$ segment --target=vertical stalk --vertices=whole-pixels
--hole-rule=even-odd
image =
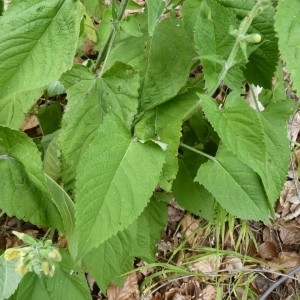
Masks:
[[[254,18],[262,11],[264,6],[269,2],[265,0],[258,0],[257,2],[252,9],[242,21],[237,32],[237,35],[235,43],[228,58],[224,63],[223,67],[219,75],[217,85],[207,93],[208,95],[213,96],[216,91],[221,83],[223,82],[229,70],[235,63],[235,58],[239,50],[241,41],[245,36]]]
[[[117,29],[116,24],[118,22],[122,19],[123,16],[128,3],[128,0],[122,0],[117,16],[116,20],[113,20],[111,26],[111,30],[102,50],[99,54],[94,68],[95,73],[101,66],[102,63],[102,70],[105,63],[110,52],[115,38],[117,33]],[[103,75],[100,71],[99,76]]]

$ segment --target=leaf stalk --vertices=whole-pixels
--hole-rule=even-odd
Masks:
[[[211,160],[214,161],[216,160],[215,157],[209,155],[204,152],[200,151],[202,150],[195,149],[195,148],[185,144],[181,142],[180,145],[182,147],[194,152]]]
[[[101,77],[104,67],[112,47],[117,33],[117,29],[116,24],[118,22],[122,19],[123,16],[128,3],[128,0],[123,0],[120,5],[120,7],[116,19],[112,21],[111,28],[111,30],[102,50],[99,54],[95,64],[94,71],[97,72],[101,65],[103,63],[101,71],[99,72],[99,76]]]
[[[267,5],[268,1],[264,0],[258,0],[257,2],[252,9],[242,21],[236,34],[236,40],[234,45],[227,60],[224,62],[222,70],[219,75],[217,85],[207,93],[208,95],[213,96],[220,85],[224,80],[230,68],[232,68],[235,64],[235,57],[237,56],[240,46],[241,40],[242,42],[253,20],[263,9],[265,5]]]

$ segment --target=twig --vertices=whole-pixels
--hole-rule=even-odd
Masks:
[[[275,289],[282,283],[286,280],[294,275],[299,272],[300,272],[300,265],[299,265],[296,267],[291,271],[285,275],[284,275],[281,277],[270,286],[259,299],[259,300],[263,300],[267,299],[267,298],[272,292]],[[292,278],[295,280],[297,280],[294,277]]]

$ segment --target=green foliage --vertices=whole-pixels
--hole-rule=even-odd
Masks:
[[[300,48],[299,41],[296,37],[300,35],[300,10],[299,3],[295,0],[286,2],[284,1],[279,1],[277,8],[277,12],[275,18],[275,26],[279,40],[279,47],[282,57],[286,63],[288,71],[291,73],[291,77],[293,81],[294,87],[299,93],[300,89],[300,69],[299,64],[294,62],[298,60],[300,53]]]
[[[140,215],[147,204],[158,181],[162,166],[164,162],[164,153],[158,146],[142,142],[135,138],[131,138],[129,130],[116,118],[107,117],[94,138],[89,147],[81,157],[79,162],[76,181],[76,221],[78,236],[79,255],[80,257],[87,253],[93,248],[98,246],[116,233],[125,229]],[[142,169],[138,161],[144,165]]]
[[[0,291],[1,291],[0,295],[0,299],[7,299],[14,293],[18,286],[22,278],[21,274],[20,274],[15,270],[17,262],[13,260],[9,261],[4,260],[4,255],[3,255],[1,256],[0,257]]]
[[[40,155],[33,141],[23,133],[6,127],[0,126],[0,171],[2,175],[1,193],[0,208],[10,215],[14,215],[21,219],[27,220],[35,224],[42,224],[63,230],[62,219],[54,203],[43,172]]]
[[[2,32],[0,39],[0,50],[2,54],[0,60],[0,76],[1,86],[0,97],[2,98],[38,88],[41,88],[57,78],[64,72],[72,66],[72,57],[75,52],[79,27],[80,13],[78,1],[68,0],[67,1],[57,0],[46,4],[38,0],[32,1],[21,1],[15,0],[9,7],[0,21]],[[42,77],[40,70],[44,70]]]
[[[13,296],[13,299],[19,300],[20,299],[31,299],[35,300],[42,299],[47,299],[51,300],[56,299],[90,299],[89,290],[86,284],[86,280],[83,272],[75,269],[71,258],[67,251],[62,251],[62,261],[57,265],[54,276],[50,278],[43,276],[39,276],[34,273],[27,273],[22,280],[16,292]]]
[[[125,7],[140,8],[134,1],[112,1],[107,5],[102,1],[14,1],[0,17],[1,32],[0,43],[0,168],[1,176],[0,195],[0,209],[10,216],[14,216],[40,226],[47,226],[65,233],[69,249],[60,250],[63,260],[58,263],[53,278],[27,273],[22,279],[14,273],[14,265],[0,259],[0,294],[3,299],[91,299],[82,271],[90,272],[104,292],[110,282],[121,284],[124,278],[123,274],[131,270],[134,258],[139,257],[147,261],[154,261],[155,245],[167,221],[166,203],[160,200],[172,195],[183,208],[212,222],[221,209],[239,218],[268,221],[274,210],[274,204],[279,195],[287,173],[289,160],[289,143],[286,132],[286,124],[293,111],[291,103],[286,99],[280,64],[277,68],[279,51],[293,80],[295,89],[300,89],[298,36],[299,10],[297,1],[279,1],[276,12],[270,0],[247,1],[225,0],[146,1],[145,9],[123,18]],[[37,114],[42,134],[41,144],[42,154],[33,140],[19,129],[27,113]],[[241,95],[246,92],[247,82],[264,87],[260,98],[265,110],[253,109]],[[93,53],[81,64],[73,64],[74,55],[82,56],[86,36],[94,40],[97,59]],[[63,93],[67,93],[67,104],[56,101],[51,97]],[[36,102],[42,94],[46,99],[45,107]],[[277,78],[276,85],[272,85],[273,75]]]

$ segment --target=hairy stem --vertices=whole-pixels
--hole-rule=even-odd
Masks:
[[[213,96],[216,91],[220,85],[224,80],[226,76],[228,71],[235,65],[235,58],[238,52],[240,47],[240,43],[246,34],[253,20],[263,9],[264,5],[266,5],[267,1],[265,0],[258,0],[257,2],[252,9],[242,21],[237,32],[237,37],[234,45],[228,58],[224,63],[222,70],[219,75],[217,85],[207,93],[208,95]]]
[[[118,22],[122,19],[123,16],[128,3],[128,0],[122,0],[122,2],[119,9],[116,20],[113,20],[111,26],[111,30],[107,39],[103,47],[101,52],[99,53],[94,69],[95,73],[100,67],[102,63],[102,70],[104,66],[108,56],[110,52],[115,38],[117,33],[117,29],[116,24]],[[100,76],[102,75],[102,71],[99,73],[99,77]]]

